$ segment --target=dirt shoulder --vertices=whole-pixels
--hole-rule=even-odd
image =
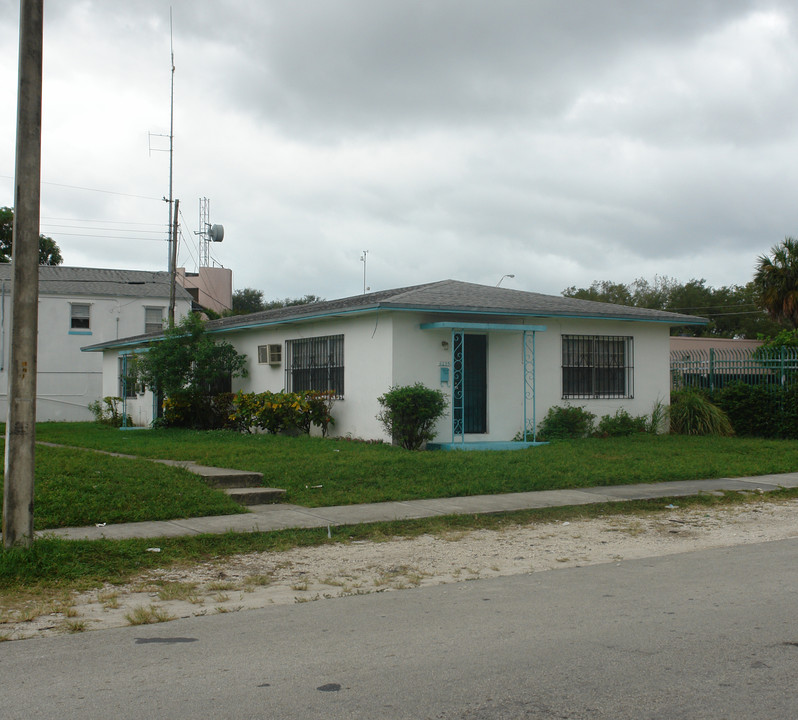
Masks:
[[[274,604],[297,603],[422,586],[596,564],[798,537],[798,500],[777,503],[763,500],[735,506],[707,509],[674,509],[651,515],[616,515],[569,522],[534,523],[497,530],[476,530],[378,542],[345,542],[278,553],[253,553],[183,568],[143,573],[128,584],[43,601],[40,597],[4,610],[0,625],[0,638],[11,640],[259,608]]]

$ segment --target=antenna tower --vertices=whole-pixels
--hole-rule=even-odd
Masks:
[[[199,230],[198,234],[199,238],[199,259],[198,263],[199,267],[209,267],[210,263],[209,254],[209,249],[210,243],[209,232],[210,224],[209,220],[210,214],[209,209],[210,203],[209,199],[204,197],[199,199]]]
[[[204,197],[199,199],[199,231],[196,233],[199,238],[199,256],[198,267],[210,267],[209,247],[211,242],[222,242],[224,235],[224,229],[222,225],[211,225],[210,220],[210,203],[209,199]]]

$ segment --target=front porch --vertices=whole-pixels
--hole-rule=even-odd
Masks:
[[[447,329],[451,331],[451,442],[428,443],[428,449],[447,450],[515,450],[540,445],[536,438],[535,359],[535,333],[546,331],[546,326],[494,323],[444,322],[433,322],[420,324],[421,330]],[[466,441],[466,435],[476,435],[487,431],[474,423],[474,408],[486,417],[489,394],[485,380],[487,358],[485,344],[466,343],[466,338],[476,335],[486,336],[496,332],[521,334],[521,363],[522,375],[521,392],[516,412],[524,430],[524,441]],[[468,356],[469,345],[474,356],[482,355],[475,359]],[[475,383],[475,376],[482,374]],[[448,382],[448,369],[445,376]]]

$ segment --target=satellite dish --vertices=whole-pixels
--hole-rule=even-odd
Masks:
[[[211,241],[216,242],[222,242],[224,237],[224,230],[223,225],[215,224],[210,227],[208,234]]]

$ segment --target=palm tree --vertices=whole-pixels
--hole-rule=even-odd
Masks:
[[[776,321],[787,324],[794,328],[798,328],[798,240],[788,237],[779,245],[774,246],[771,250],[772,256],[766,255],[759,256],[753,282],[759,294],[759,303]]]

